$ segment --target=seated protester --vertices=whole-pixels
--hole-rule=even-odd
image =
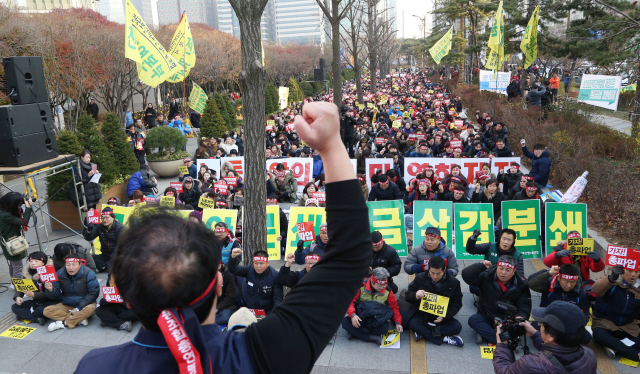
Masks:
[[[123,302],[118,302],[117,300],[105,299],[104,294],[103,297],[98,303],[99,307],[96,307],[95,312],[96,316],[100,319],[100,326],[104,327],[108,326],[117,330],[121,330],[131,332],[133,328],[133,323],[138,320],[137,318],[130,308]],[[111,276],[107,280],[107,288],[112,284]]]
[[[202,221],[202,212],[194,210],[190,213],[189,214],[189,221],[197,224],[204,225],[204,224]]]
[[[462,329],[462,324],[453,317],[461,310],[463,296],[459,280],[447,273],[447,267],[443,258],[436,256],[431,259],[428,264],[428,270],[418,274],[410,284],[405,294],[406,301],[417,305],[412,308],[417,310],[415,316],[410,320],[410,326],[414,333],[414,337],[416,341],[424,338],[437,345],[441,345],[443,342],[460,347],[464,345],[462,338],[458,336]],[[446,316],[444,317],[418,310],[419,305],[425,293],[429,293],[444,296],[449,298]]]
[[[342,326],[348,333],[348,340],[354,339],[354,337],[366,342],[371,342],[382,345],[382,334],[386,333],[389,329],[388,319],[394,320],[396,330],[399,334],[403,332],[402,323],[402,319],[395,295],[387,288],[387,280],[389,275],[386,269],[382,268],[373,269],[371,277],[365,279],[362,286],[358,291],[347,311],[347,316],[345,316],[342,322]]]
[[[198,177],[198,172],[197,167],[193,161],[188,157],[184,159],[183,160],[184,166],[188,167],[189,174],[184,176],[181,172],[179,175],[179,181],[182,182],[185,178],[186,177],[190,177],[193,179],[197,179]]]
[[[522,151],[525,157],[532,159],[532,166],[529,174],[533,177],[534,181],[543,187],[547,185],[550,173],[551,164],[550,153],[543,144],[535,144],[533,153],[529,150],[525,144],[525,140],[521,139]]]
[[[533,178],[528,175],[523,175],[521,179],[518,184],[514,185],[508,193],[507,199],[510,200],[514,200],[516,194],[520,192],[521,191],[526,189],[526,183],[529,181],[533,181]]]
[[[511,189],[519,183],[522,178],[523,173],[519,170],[520,166],[517,162],[511,162],[509,170],[505,173],[504,169],[500,170],[497,179],[498,183],[503,183],[503,188],[502,190],[506,196]]]
[[[214,227],[214,232],[216,237],[220,240],[221,248],[221,262],[226,265],[228,262],[232,252],[236,248],[241,248],[240,242],[236,239],[228,226],[225,222],[217,222]]]
[[[299,240],[297,244],[297,249],[295,253],[295,262],[299,265],[303,265],[305,257],[309,252],[313,252],[317,253],[321,256],[323,256],[325,246],[328,240],[327,223],[323,222],[320,226],[320,234],[316,236],[315,241],[304,248],[304,240]]]
[[[115,197],[108,198],[107,205],[114,206],[121,206],[121,203],[119,198]]]
[[[48,327],[48,331],[53,331],[67,327],[73,329],[79,324],[86,326],[88,325],[88,318],[94,315],[96,307],[96,301],[100,293],[100,285],[95,273],[88,268],[83,264],[84,260],[77,254],[70,254],[65,257],[65,267],[60,269],[57,273],[58,281],[53,283],[51,288],[46,287],[46,292],[52,295],[47,295],[50,299],[60,301],[58,304],[52,305],[44,309],[44,313],[45,317],[55,320]]]
[[[525,186],[525,188],[521,190],[514,195],[513,200],[522,200],[539,199],[540,193],[537,183],[530,181],[528,181]]]
[[[515,259],[517,263],[516,268],[520,275],[524,277],[524,264],[522,255],[516,248],[514,244],[517,238],[517,234],[514,230],[506,228],[500,231],[497,242],[477,244],[477,239],[481,234],[481,230],[474,230],[473,234],[467,239],[466,248],[467,253],[475,255],[484,255],[484,261],[490,261],[492,266],[496,266],[500,257],[507,255]]]
[[[278,200],[285,202],[292,202],[296,199],[297,185],[297,181],[294,176],[293,169],[286,170],[284,164],[278,163],[275,168],[271,173],[271,179],[272,183],[276,189],[276,194],[278,194]]]
[[[279,283],[287,287],[293,287],[301,280],[303,276],[307,274],[316,263],[320,260],[320,256],[315,252],[311,251],[306,254],[304,258],[304,264],[305,268],[300,271],[296,271],[292,272],[290,269],[291,264],[295,261],[295,256],[292,252],[287,255],[285,264],[281,267],[276,280],[276,283]]]
[[[371,237],[373,248],[373,255],[369,275],[371,275],[372,270],[379,267],[386,269],[389,274],[388,279],[388,287],[394,294],[398,292],[398,286],[393,281],[392,277],[398,275],[402,266],[402,262],[399,257],[395,248],[387,244],[384,240],[381,233],[378,231],[371,232]]]
[[[54,248],[54,253],[51,258],[56,272],[65,266],[64,258],[69,254],[74,253],[80,255],[82,259],[86,260],[86,266],[95,272],[96,272],[96,266],[92,255],[90,250],[83,247],[77,244],[73,243],[58,243]]]
[[[444,188],[441,183],[439,186],[439,191],[436,196],[437,196],[438,200],[451,201],[455,204],[456,203],[470,203],[469,199],[465,196],[466,194],[466,190],[464,186],[457,184],[453,187],[453,191],[450,193],[444,193]]]
[[[184,203],[187,207],[187,209],[199,209],[198,207],[199,199],[201,195],[199,188],[195,179],[189,176],[184,179],[183,186],[183,192],[179,193],[178,196],[182,203]]]
[[[16,292],[13,298],[15,302],[11,307],[12,312],[16,315],[17,320],[23,320],[36,321],[43,327],[46,320],[43,313],[44,309],[49,306],[57,304],[58,301],[54,299],[53,293],[45,293],[45,287],[53,288],[51,282],[42,282],[36,268],[47,265],[52,265],[53,261],[42,251],[33,252],[28,255],[28,265],[24,270],[23,278],[27,279],[31,279],[38,289],[37,291],[30,291]],[[25,297],[32,298],[29,300],[24,300]]]
[[[179,199],[177,191],[174,187],[168,186],[163,193],[163,196],[174,197],[175,199],[175,203],[176,209],[185,209],[186,211],[186,208],[180,199]]]
[[[441,257],[445,259],[445,264],[450,274],[455,278],[458,274],[458,263],[453,250],[447,246],[445,239],[441,237],[441,233],[439,229],[435,227],[428,227],[425,231],[424,241],[418,246],[413,247],[408,256],[404,264],[404,269],[407,274],[417,274],[428,270],[428,263],[432,257],[437,256]]]
[[[398,188],[402,195],[403,195],[406,190],[406,184],[404,180],[400,175],[399,171],[392,169],[390,169],[386,171],[386,175],[387,175],[389,181],[397,185]]]
[[[467,187],[467,191],[465,195],[470,202],[475,202],[472,201],[473,195],[477,192],[479,197],[483,195],[488,181],[491,178],[483,172],[479,171],[480,172],[476,172],[475,179]],[[493,221],[496,222],[496,220]]]
[[[242,248],[234,248],[228,263],[228,269],[234,276],[246,278],[246,282],[243,282],[241,286],[241,299],[237,301],[237,305],[246,307],[252,309],[263,309],[268,316],[273,309],[281,303],[283,298],[283,289],[281,284],[275,282],[278,275],[277,271],[269,265],[268,252],[260,250],[254,252],[253,261],[253,266],[239,266],[240,258],[242,252]]]
[[[499,190],[497,181],[493,179],[488,179],[483,192],[480,192],[481,187],[480,183],[475,184],[475,189],[471,199],[471,203],[488,203],[493,204],[494,223],[496,222],[501,218],[501,214],[502,202],[506,200],[506,196]]]
[[[582,311],[585,317],[585,324],[590,318],[590,298],[582,288],[579,278],[580,271],[577,266],[570,264],[565,264],[561,266],[553,265],[550,270],[544,269],[529,276],[528,281],[529,288],[534,291],[541,293],[540,307],[546,307],[555,301],[562,301],[571,303],[577,305]],[[539,327],[534,323],[534,328],[539,329]]]
[[[640,328],[638,321],[640,314],[640,294],[638,278],[640,271],[624,269],[622,265],[614,266],[610,275],[599,278],[592,287],[593,292],[598,296],[593,309],[592,329],[594,341],[604,347],[609,358],[614,358],[616,353],[623,357],[635,361],[640,361]],[[625,339],[631,340],[631,345],[624,344]]]
[[[92,255],[98,272],[105,272],[109,270],[110,262],[115,253],[119,237],[124,228],[123,224],[115,220],[115,214],[112,208],[106,206],[101,213],[101,224],[95,225],[90,223],[83,230],[83,236],[87,241],[91,242],[98,236],[101,248],[101,253]],[[78,258],[84,259],[81,254]],[[65,255],[65,263],[67,257]]]
[[[305,207],[318,207],[319,205],[318,200],[314,198],[310,198],[305,201]]]
[[[502,331],[502,325],[498,326],[495,337],[498,343],[495,349],[493,360],[494,369],[495,373],[555,373],[560,372],[570,374],[595,374],[597,370],[597,358],[591,349],[581,346],[581,341],[585,332],[584,326],[587,322],[579,308],[573,304],[556,301],[545,308],[533,308],[532,317],[541,324],[540,332],[536,330],[527,320],[519,324],[524,327],[527,337],[531,337],[534,346],[539,352],[523,356],[514,363],[514,356],[508,345],[501,341],[499,335]]]
[[[218,265],[218,269],[223,278],[222,289],[222,294],[217,305],[216,312],[216,324],[220,326],[226,326],[232,314],[238,309],[236,305],[236,288],[235,277],[230,273],[225,265],[222,263]]]
[[[496,153],[497,157],[513,157],[513,153],[508,146],[505,145],[505,139],[499,138],[498,138],[495,143],[496,144],[495,148],[491,151]]]
[[[498,259],[497,266],[493,266],[491,262],[487,260],[467,266],[462,272],[463,279],[468,285],[479,287],[480,293],[477,305],[477,314],[470,316],[468,322],[469,326],[476,331],[476,343],[480,344],[483,339],[492,344],[496,344],[495,317],[504,317],[504,310],[497,306],[497,301],[511,304],[517,308],[516,317],[520,317],[524,320],[528,319],[531,311],[531,297],[527,282],[516,270],[516,261],[512,256],[504,255]]]
[[[404,196],[404,203],[406,207],[406,212],[412,213],[413,202],[417,200],[427,201],[432,200],[436,197],[431,191],[431,182],[427,179],[419,179],[415,181],[418,187],[409,194]]]
[[[132,195],[135,190],[140,190],[145,194],[149,193],[153,193],[153,189],[157,186],[157,180],[150,175],[150,166],[145,164],[140,166],[140,170],[132,174],[127,184],[127,195],[131,200]]]
[[[580,280],[586,292],[591,294],[591,288],[595,282],[590,277],[590,272],[599,272],[605,269],[605,263],[595,251],[591,251],[585,256],[572,255],[567,248],[567,244],[566,240],[561,240],[543,260],[543,262],[546,266],[551,267],[555,265],[561,266],[565,264],[572,264],[577,266],[580,270]],[[581,238],[581,234],[574,230],[568,232],[567,239],[572,238]],[[590,295],[595,298],[595,294]]]
[[[136,205],[141,203],[145,201],[145,195],[140,190],[137,190],[133,191],[132,196],[128,203],[128,207],[135,207]]]
[[[315,186],[314,182],[308,182],[303,189],[302,194],[300,200],[299,198],[298,206],[306,206],[305,203],[307,199],[312,198],[312,194],[316,192],[317,192],[316,186]]]
[[[394,200],[398,200],[402,199],[402,193],[398,187],[395,183],[391,182],[386,174],[382,174],[378,176],[378,180],[376,184],[372,187],[368,197],[368,201],[379,201]]]

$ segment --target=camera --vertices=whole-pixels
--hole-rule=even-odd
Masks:
[[[29,200],[31,197],[32,202],[36,202],[37,200],[37,198],[36,197],[32,197],[27,194],[23,194],[23,198],[26,200]]]
[[[499,335],[500,340],[507,343],[509,347],[512,351],[516,351],[521,337],[525,335],[526,331],[524,327],[519,324],[525,320],[522,317],[516,316],[517,308],[509,303],[497,302],[496,305],[505,311],[505,319],[500,319],[499,317],[495,317],[495,321],[496,325],[502,325],[502,331]],[[528,349],[525,344],[525,350],[529,350]]]

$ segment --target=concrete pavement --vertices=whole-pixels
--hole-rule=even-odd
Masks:
[[[599,115],[594,114],[593,117],[595,121],[614,129],[629,135],[631,134],[631,129],[632,125],[630,121],[624,120],[618,118],[605,115]]]

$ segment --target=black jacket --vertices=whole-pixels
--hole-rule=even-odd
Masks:
[[[522,173],[519,169],[514,175],[510,172],[500,173],[497,176],[497,180],[499,183],[503,183],[503,192],[507,195],[515,185],[519,185],[519,183],[522,178]]]
[[[377,201],[398,200],[402,200],[402,194],[398,187],[395,183],[389,181],[389,186],[386,190],[382,190],[378,183],[373,186],[369,194],[368,201]]]
[[[486,195],[485,191],[478,193],[474,191],[471,200],[472,203],[489,203],[493,204],[494,222],[496,222],[501,216],[501,207],[502,202],[507,200],[507,198],[501,191],[496,191],[495,195],[490,200]]]
[[[222,295],[219,299],[218,297],[217,310],[221,311],[225,309],[229,309],[233,311],[237,310],[236,301],[236,285],[234,277],[228,270],[223,270],[223,280]]]
[[[405,294],[406,301],[416,305],[413,307],[417,310],[421,301],[415,298],[417,291],[422,290],[426,292],[450,298],[446,315],[443,320],[450,320],[459,312],[462,306],[462,301],[463,295],[461,290],[460,281],[455,277],[445,272],[441,287],[437,288],[433,284],[428,271],[424,271],[416,275],[414,280],[409,285],[408,289]],[[423,318],[425,323],[434,321],[439,316],[419,311],[415,318]]]
[[[571,303],[578,306],[582,310],[585,315],[585,321],[590,320],[590,301],[591,299],[582,286],[581,282],[577,282],[573,290],[569,292],[565,292],[562,288],[559,281],[555,280],[553,288],[551,288],[551,283],[554,277],[549,273],[548,269],[543,269],[529,276],[528,283],[531,290],[541,293],[540,307],[546,307],[554,301],[563,301]]]
[[[451,201],[455,204],[456,203],[468,203],[470,202],[465,193],[461,199],[457,200],[456,201],[453,195],[453,192],[449,193],[442,193],[438,192],[436,195],[437,199],[443,201]]]
[[[86,202],[89,207],[97,205],[100,201],[102,197],[101,191],[101,187],[99,183],[90,183],[91,178],[88,174],[91,170],[91,165],[81,161],[79,162],[80,174],[75,178],[79,178],[83,184]],[[78,204],[76,196],[73,192],[74,185],[72,183],[69,192],[71,200],[77,207]],[[81,200],[82,197],[80,188],[78,186],[78,196]]]
[[[178,194],[179,199],[186,205],[191,205],[192,208],[195,209],[197,208],[199,203],[199,199],[201,195],[200,188],[200,183],[194,179],[194,182],[192,187],[189,191],[186,187],[183,181],[183,192]]]
[[[283,265],[280,270],[276,279],[276,283],[279,283],[287,287],[293,287],[301,280],[303,276],[307,274],[306,268],[302,270],[298,271],[291,271],[290,267]]]
[[[384,243],[382,248],[377,252],[373,251],[373,256],[371,264],[371,268],[374,269],[377,267],[382,267],[386,269],[390,274],[388,281],[390,287],[394,283],[392,277],[398,275],[400,271],[402,266],[402,262],[399,257],[396,250],[391,246],[386,243]]]
[[[227,265],[230,272],[236,276],[246,278],[246,282],[242,282],[241,289],[242,301],[241,305],[251,309],[263,309],[268,315],[283,300],[283,291],[282,284],[277,283],[276,280],[278,273],[274,268],[270,267],[261,274],[257,273],[252,266],[238,266],[240,261],[240,256],[234,258],[230,257]]]
[[[476,286],[480,288],[480,297],[478,303],[478,312],[487,319],[493,321],[495,316],[502,318],[506,316],[504,310],[497,306],[498,301],[507,303],[516,307],[517,311],[516,315],[528,319],[532,308],[530,291],[526,279],[520,276],[516,272],[511,281],[514,286],[503,293],[496,278],[496,271],[497,267],[493,266],[487,269],[483,263],[475,263],[462,270],[462,276],[464,281],[471,286]]]
[[[124,228],[124,225],[118,221],[114,220],[114,221],[110,228],[105,227],[102,223],[96,225],[88,223],[87,228],[83,229],[83,235],[86,240],[90,242],[99,237],[102,254],[111,255],[115,254],[119,236]]]

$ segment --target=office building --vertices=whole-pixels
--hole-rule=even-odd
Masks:
[[[291,43],[306,44],[312,43],[317,44],[326,43],[330,37],[330,27],[320,7],[315,0],[276,0],[276,16],[278,43],[283,44]],[[329,1],[324,1],[327,6],[329,6]]]
[[[55,9],[85,8],[96,11],[97,0],[0,0],[0,3],[12,9],[16,9],[24,13],[45,13]]]
[[[160,25],[169,24],[175,24],[179,22],[183,12],[186,11],[190,24],[197,23],[202,23],[214,28],[219,28],[218,23],[218,17],[216,4],[215,0],[157,0],[157,11],[158,21]],[[153,19],[153,14],[150,7],[150,18]],[[149,0],[137,0],[140,1],[151,1]]]
[[[234,36],[239,39],[240,35],[239,21],[235,13],[228,0],[217,0],[218,29]],[[261,20],[261,29],[263,41],[276,41],[277,36],[276,29],[276,8],[274,0],[269,0],[266,5]]]

